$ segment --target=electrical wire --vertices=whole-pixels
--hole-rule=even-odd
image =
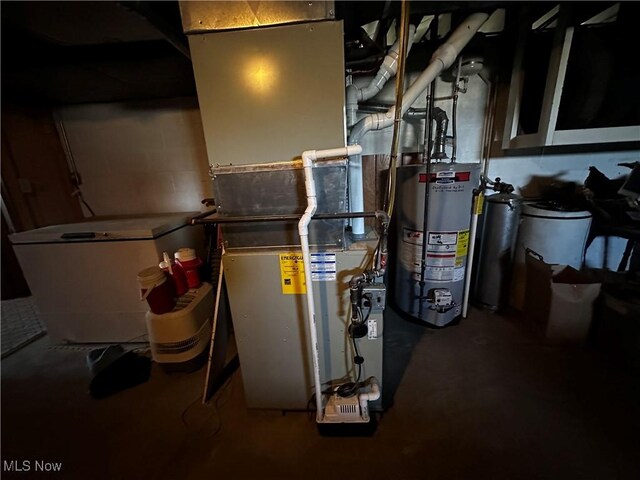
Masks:
[[[200,402],[201,398],[200,394],[184,408],[180,416],[182,424],[193,433],[201,432],[208,430],[206,422],[211,419],[216,418],[215,427],[207,434],[203,436],[196,435],[198,440],[203,440],[215,437],[222,429],[223,423],[220,410],[228,401],[231,397],[232,391],[231,387],[234,376],[231,376],[219,390],[213,398],[204,404]],[[206,412],[204,416],[189,420],[187,417],[191,414],[197,416],[203,412]],[[205,427],[193,429],[194,424]],[[202,409],[211,409],[208,412]],[[222,395],[228,392],[226,397]]]
[[[373,302],[372,295],[370,294],[366,294],[363,296],[369,300],[369,306],[366,317],[361,321],[364,323],[366,323],[372,311],[373,307]]]
[[[360,386],[360,383],[362,375],[362,365],[364,361],[363,357],[360,355],[355,336],[350,335],[354,352],[354,366],[357,367],[357,375],[355,381],[341,385],[335,390],[340,396],[347,397],[354,395]],[[358,307],[356,311],[358,318],[360,319],[359,323],[362,324],[365,320],[362,319],[362,310]],[[360,361],[355,360],[360,358]]]
[[[96,216],[94,211],[85,199],[82,191],[80,187],[82,183],[80,174],[71,149],[62,119],[58,118],[56,124],[60,138],[61,136],[63,150],[69,167],[71,171],[71,179],[75,189],[71,194],[72,196],[77,197],[84,206],[85,206],[92,216]]]
[[[350,397],[356,394],[359,388],[363,387],[365,383],[361,382],[362,376],[362,365],[365,359],[360,355],[355,336],[349,335],[352,343],[354,355],[354,370],[357,370],[355,381],[342,384],[336,387],[332,386],[320,392],[325,395],[336,394],[342,397]],[[359,325],[365,323],[368,319],[371,313],[373,307],[371,301],[370,294],[369,296],[370,305],[366,316],[364,316],[361,308],[357,306],[356,313]],[[315,418],[316,409],[314,408],[316,395],[314,392],[309,399],[306,408],[309,413],[310,421]]]
[[[73,196],[77,196],[82,203],[87,209],[90,212],[91,216],[96,216],[95,212],[94,211],[85,199],[82,192],[79,187],[72,193]]]

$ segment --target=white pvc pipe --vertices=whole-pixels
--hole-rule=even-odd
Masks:
[[[346,109],[347,125],[350,129],[357,121],[356,114],[359,102],[368,100],[378,94],[390,78],[396,75],[398,67],[398,60],[401,40],[399,37],[395,43],[391,46],[378,71],[367,86],[361,88],[353,84],[348,86],[346,92]],[[349,208],[351,212],[357,212],[364,211],[364,199],[363,176],[362,157],[359,155],[349,160]],[[355,239],[363,238],[365,234],[365,218],[354,218],[349,221],[352,228],[352,234]],[[407,56],[411,48],[415,34],[415,25],[409,25]],[[357,141],[352,143],[357,144]]]
[[[428,66],[406,91],[403,96],[402,115],[410,108],[434,79],[444,70],[451,66],[461,51],[471,39],[490,15],[485,13],[474,13],[462,22],[450,36],[447,41],[435,51]],[[388,112],[369,115],[358,122],[351,133],[350,142],[354,144],[360,143],[362,136],[371,130],[379,130],[392,125],[395,114],[395,105]]]
[[[371,377],[369,380],[371,386],[371,390],[366,393],[362,393],[358,395],[359,402],[362,416],[365,418],[369,418],[368,404],[370,401],[374,401],[379,399],[381,394],[379,384],[375,377]]]
[[[313,173],[313,163],[316,159],[339,157],[345,157],[362,153],[362,148],[358,145],[351,145],[346,147],[323,150],[310,150],[302,153],[302,161],[304,172],[307,201],[307,207],[298,224],[298,229],[301,243],[305,276],[308,323],[310,334],[314,376],[314,388],[316,399],[316,421],[320,422],[323,418],[322,393],[320,378],[318,344],[315,314],[315,307],[311,274],[311,266],[308,236],[308,226],[317,208],[317,202],[315,184]]]
[[[364,193],[363,176],[362,155],[358,154],[349,158],[348,174],[349,188],[349,212],[360,212],[364,211]],[[351,225],[351,232],[354,239],[360,239],[365,237],[365,218],[352,218],[350,223]]]
[[[469,244],[463,294],[462,315],[463,318],[467,318],[469,302],[470,290],[474,260],[475,248],[475,239],[479,217],[478,211],[479,207],[484,200],[482,191],[474,199],[472,216],[469,234]]]
[[[358,102],[366,101],[379,93],[390,78],[392,78],[397,73],[398,65],[398,59],[400,48],[400,38],[398,38],[395,43],[391,46],[378,71],[367,86],[361,88],[353,84],[348,86],[346,94],[347,99],[346,103],[347,119],[347,126],[350,127],[356,123],[356,114],[358,107]],[[407,56],[412,46],[416,28],[414,25],[410,25],[408,35]]]
[[[490,15],[485,13],[474,13],[464,20],[449,37],[447,41],[435,51],[428,66],[403,95],[402,112],[402,117],[407,111],[423,93],[432,81],[444,70],[452,65],[458,55]],[[391,126],[394,120],[396,105],[387,112],[368,115],[355,124],[348,142],[353,145],[360,144],[364,135],[371,130],[379,130]],[[351,211],[364,211],[364,193],[362,171],[362,159],[359,155],[350,158],[350,172],[349,179],[350,207]],[[352,232],[355,238],[364,236],[364,218],[352,220]]]
[[[347,86],[346,91],[346,123],[348,128],[351,128],[355,124],[357,120],[358,100],[358,87],[353,84]]]

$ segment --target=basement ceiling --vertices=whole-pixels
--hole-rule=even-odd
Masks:
[[[195,85],[185,37],[181,31],[178,2],[7,2],[2,4],[2,92],[4,101],[11,101],[64,104],[134,100],[195,95]]]
[[[127,2],[2,2],[2,100],[54,105],[151,99],[196,95],[186,36],[182,31],[178,1],[151,2],[147,1]],[[400,12],[400,1],[378,1],[360,2],[336,1],[335,7],[336,18],[344,20],[347,65],[353,53],[362,54],[363,25],[380,20],[380,33],[373,44],[363,45],[371,50],[356,60],[369,69],[381,60],[387,32]],[[470,12],[510,6],[509,2],[415,2],[411,2],[411,21],[418,24],[425,15],[451,13],[451,25],[455,24]],[[537,2],[534,8],[544,11],[550,3]]]

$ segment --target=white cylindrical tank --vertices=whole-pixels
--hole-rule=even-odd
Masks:
[[[425,187],[427,179],[425,164],[401,166],[397,170],[398,191],[396,203],[397,239],[395,267],[394,299],[398,307],[407,314],[434,326],[443,327],[461,315],[468,247],[473,191],[479,184],[480,164],[460,163],[436,163],[431,165],[429,181],[429,202],[426,238],[426,246],[423,250],[424,201]],[[420,284],[424,274],[424,285]]]
[[[548,202],[523,203],[514,261],[513,280],[511,292],[511,302],[514,307],[521,310],[523,308],[526,285],[526,270],[525,266],[526,250],[529,249],[541,255],[546,263],[569,265],[577,269],[582,268],[586,242],[592,219],[591,213],[587,211],[559,207]]]

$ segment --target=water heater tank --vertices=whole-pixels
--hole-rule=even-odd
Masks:
[[[511,304],[519,310],[523,309],[526,284],[526,270],[525,266],[526,250],[529,249],[541,255],[546,263],[570,265],[578,270],[582,267],[586,243],[592,219],[591,212],[559,206],[549,202],[523,203],[514,261],[513,278],[511,297]]]
[[[395,267],[394,298],[397,306],[408,315],[434,326],[443,327],[461,315],[469,237],[469,231],[473,193],[479,182],[479,164],[459,163],[437,163],[430,166],[427,232],[424,236],[424,198],[427,181],[426,164],[401,166],[397,170],[398,192],[396,201],[397,241]],[[420,283],[424,274],[424,284]],[[424,240],[427,246],[423,249]]]

